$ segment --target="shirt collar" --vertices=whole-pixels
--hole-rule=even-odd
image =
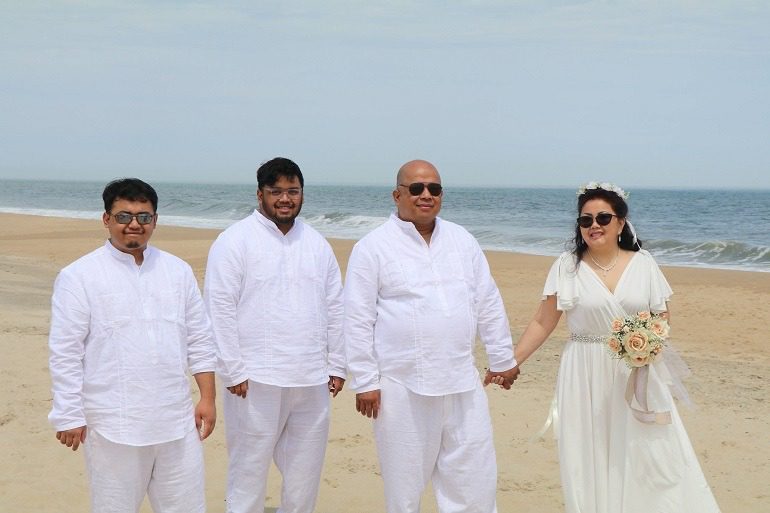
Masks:
[[[122,251],[113,246],[108,238],[105,242],[105,246],[108,253],[121,262],[128,263],[135,265],[137,264],[133,255]],[[145,262],[155,254],[156,249],[148,244],[143,251],[143,257]]]
[[[295,218],[292,228],[284,235],[282,231],[277,226],[274,221],[268,218],[257,209],[255,209],[253,214],[258,223],[259,223],[279,237],[288,237],[300,232],[300,226],[301,222],[299,218]]]
[[[393,211],[390,216],[391,221],[402,231],[409,236],[424,242],[422,235],[417,230],[415,226],[412,222],[403,220],[398,217],[397,212]],[[440,225],[443,221],[437,215],[434,228],[431,238],[432,241],[437,236],[440,229]]]

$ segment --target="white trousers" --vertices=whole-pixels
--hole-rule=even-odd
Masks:
[[[160,444],[145,446],[133,446],[111,442],[94,430],[88,430],[84,451],[90,485],[92,513],[138,513],[146,494],[155,513],[204,513],[206,509],[203,451],[197,430],[191,429],[184,438]]]
[[[373,424],[386,498],[387,513],[419,513],[421,496],[431,478],[439,512],[444,513],[496,513],[497,468],[487,398],[480,381],[473,391],[443,396],[425,396],[416,394],[395,381],[383,378],[381,382],[381,410]]]
[[[329,393],[327,384],[308,387],[280,387],[249,381],[247,398],[238,397],[225,390],[223,400],[229,461],[228,468],[226,513],[263,513],[269,467],[272,457],[283,478],[280,506],[276,513],[312,513],[316,503],[329,429]]]

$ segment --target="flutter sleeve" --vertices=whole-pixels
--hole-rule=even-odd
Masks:
[[[548,296],[555,295],[557,299],[557,309],[561,311],[566,311],[572,309],[577,303],[579,299],[578,287],[576,281],[576,268],[574,257],[571,253],[565,252],[553,263],[546,280],[542,296],[543,301]]]
[[[645,250],[640,250],[646,259],[650,269],[650,294],[649,303],[651,312],[663,312],[667,310],[667,303],[673,294],[673,291],[658,265],[650,253]]]
[[[690,376],[690,370],[669,339],[663,358],[658,359],[654,364],[658,373],[663,381],[667,384],[673,396],[681,401],[690,408],[695,407],[684,385],[683,380]],[[651,312],[663,312],[668,310],[667,303],[673,294],[671,287],[651,254],[645,250],[639,250],[645,258],[650,269],[650,294],[649,303]]]

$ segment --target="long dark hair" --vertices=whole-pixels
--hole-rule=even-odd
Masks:
[[[614,191],[598,188],[593,189],[588,189],[578,197],[577,208],[577,212],[579,216],[584,205],[589,201],[595,199],[601,199],[610,204],[616,216],[620,219],[626,219],[628,214],[628,206],[624,199]],[[618,244],[621,249],[632,251],[638,251],[642,246],[642,241],[637,239],[636,242],[627,221],[626,221],[620,236],[620,240]],[[576,261],[580,263],[588,247],[582,236],[581,229],[577,222],[575,224],[575,237],[573,243],[572,253],[576,256]]]

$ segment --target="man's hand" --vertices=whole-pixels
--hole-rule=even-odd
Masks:
[[[332,397],[336,397],[336,396],[343,388],[345,381],[345,379],[335,376],[330,376],[328,384],[329,391],[332,395]]]
[[[376,419],[380,408],[380,396],[381,398],[380,390],[375,390],[373,391],[360,393],[356,394],[356,410],[367,417]]]
[[[485,387],[491,383],[499,385],[502,389],[509,390],[513,383],[517,378],[520,373],[520,367],[516,366],[506,371],[494,372],[487,370],[483,383]]]
[[[85,442],[87,431],[87,426],[84,425],[80,427],[58,432],[56,433],[56,437],[60,442],[62,444],[72,448],[73,452],[77,450],[81,443]]]
[[[216,422],[216,406],[213,398],[201,398],[195,409],[195,423],[199,434],[200,440],[204,440],[213,432]]]
[[[248,379],[243,382],[235,386],[227,387],[228,391],[233,394],[244,398],[247,396],[248,386]]]

